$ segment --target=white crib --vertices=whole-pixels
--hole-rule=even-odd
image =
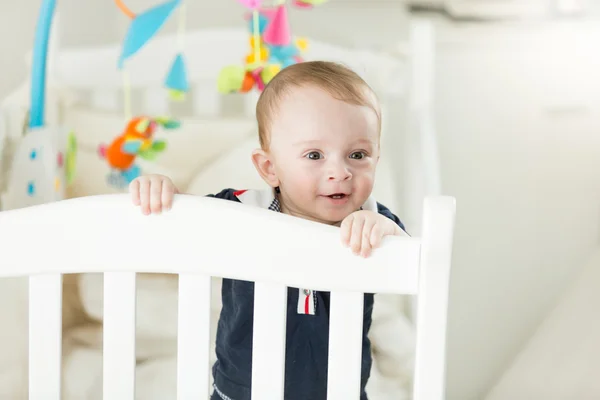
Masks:
[[[217,226],[222,205],[203,204],[204,210],[191,211],[194,200],[179,198],[180,207],[170,216],[142,220],[118,197],[86,197],[119,193],[104,184],[108,166],[96,156],[97,144],[109,142],[124,125],[122,75],[115,69],[120,43],[98,48],[72,49],[60,47],[60,18],[54,18],[48,64],[45,122],[50,126],[61,126],[75,131],[78,140],[77,177],[66,196],[83,198],[0,214],[0,243],[15,243],[26,225],[33,229],[28,219],[42,230],[66,226],[72,218],[73,235],[59,230],[52,235],[28,236],[32,244],[35,237],[44,237],[35,251],[36,262],[17,257],[19,246],[12,246],[0,263],[12,267],[0,276],[48,273],[30,279],[30,334],[47,331],[30,342],[30,398],[59,398],[60,384],[60,309],[61,273],[104,272],[104,398],[132,398],[134,390],[134,343],[135,271],[179,273],[179,320],[173,324],[178,326],[178,398],[202,398],[210,382],[193,380],[184,371],[208,372],[208,363],[196,365],[198,358],[207,354],[209,311],[196,308],[211,301],[209,275],[237,277],[235,269],[212,270],[209,266],[212,254],[194,254],[180,242],[181,262],[157,263],[147,263],[141,258],[131,265],[121,263],[133,255],[125,253],[119,262],[100,254],[99,238],[105,245],[120,243],[119,252],[125,252],[121,236],[102,236],[118,218],[96,219],[99,215],[122,214],[139,242],[159,240],[144,231],[150,222],[153,232],[164,232],[163,228]],[[431,316],[419,321],[419,332],[428,332],[430,324],[440,324],[432,337],[421,336],[417,347],[424,361],[440,354],[439,364],[428,366],[419,362],[416,370],[415,393],[427,399],[443,398],[443,345],[447,295],[447,279],[452,219],[450,213],[437,221],[433,232],[420,217],[443,211],[421,208],[425,194],[439,194],[439,169],[431,121],[433,36],[428,22],[412,21],[409,51],[386,53],[337,46],[311,39],[306,59],[336,60],[350,66],[364,77],[381,98],[384,120],[382,138],[384,145],[374,196],[400,214],[412,233],[423,234],[423,248],[418,240],[401,240],[397,255],[387,244],[373,260],[361,261],[337,251],[322,253],[324,258],[347,261],[349,268],[380,270],[364,280],[364,271],[339,286],[339,271],[332,269],[329,277],[309,281],[313,287],[340,290],[335,299],[357,303],[360,291],[377,291],[376,306],[387,301],[386,293],[416,293],[417,285],[427,285],[432,300],[419,301],[419,311]],[[174,35],[160,35],[128,63],[134,113],[173,114],[183,119],[183,127],[166,138],[170,149],[153,164],[143,165],[145,172],[167,173],[186,193],[207,194],[228,185],[245,188],[261,185],[260,177],[241,171],[254,171],[247,155],[256,140],[254,112],[257,93],[224,97],[216,92],[216,78],[221,67],[237,63],[247,49],[247,33],[242,29],[217,29],[188,32],[185,39],[188,49],[201,48],[206,52],[186,52],[191,88],[190,101],[177,105],[168,102],[161,81],[174,55]],[[353,366],[358,355],[335,347],[352,347],[352,342],[333,340],[331,350],[330,399],[353,399],[357,391],[349,383],[357,373]],[[29,83],[25,83],[1,104],[0,129],[11,142],[18,143],[29,109]],[[275,352],[257,351],[265,357],[281,357],[281,308],[268,314],[256,313],[257,325],[274,328],[256,335],[258,349],[270,342]],[[418,248],[424,254],[436,254],[430,283],[427,273],[418,283],[416,273],[397,269],[405,255],[416,268]],[[268,394],[254,394],[261,399],[279,398],[282,383],[272,375],[256,377],[255,391],[268,388]],[[282,285],[299,286],[304,278],[295,275],[267,276],[264,292],[281,290]],[[301,229],[315,229],[304,249],[329,241],[334,249],[338,244],[329,230],[300,223]],[[282,253],[299,254],[298,263],[305,253],[288,242],[279,247]],[[340,311],[340,330],[359,321]],[[404,199],[398,188],[401,171],[407,176]],[[247,278],[262,282],[265,271],[258,268]],[[276,217],[272,223],[286,231],[295,229]],[[9,198],[3,200],[8,209],[21,207]],[[176,245],[172,238],[160,236],[161,243]],[[188,265],[191,260],[208,262],[204,267]],[[399,116],[408,104],[408,122]],[[248,227],[256,216],[248,210]],[[54,245],[61,247],[52,253],[45,252]],[[182,215],[196,215],[184,223]],[[84,246],[69,251],[71,243]],[[215,219],[200,219],[205,213]],[[438,244],[446,250],[431,250]],[[84,243],[78,240],[87,235],[89,239]],[[427,256],[419,260],[425,266]],[[430,340],[439,347],[426,344]]]
[[[286,287],[308,287],[332,292],[329,350],[328,399],[347,400],[359,398],[363,293],[401,293],[418,295],[417,343],[414,399],[440,400],[444,398],[446,317],[455,207],[454,199],[447,197],[430,198],[425,201],[422,238],[387,238],[368,260],[357,257],[339,243],[339,229],[263,210],[209,198],[178,196],[172,211],[159,216],[143,216],[126,195],[106,195],[67,200],[0,213],[0,241],[4,258],[0,276],[30,276],[29,357],[29,399],[60,400],[61,342],[61,274],[104,272],[103,399],[135,399],[135,275],[142,272],[179,274],[178,355],[178,399],[200,399],[209,394],[210,276],[216,276],[255,281],[252,395],[254,399],[283,400],[285,335]],[[229,255],[229,262],[223,263],[223,254]],[[203,228],[195,229],[199,222]]]

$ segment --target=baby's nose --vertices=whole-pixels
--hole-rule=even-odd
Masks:
[[[337,165],[339,166],[334,166],[329,172],[328,176],[328,180],[339,181],[343,181],[348,180],[352,178],[352,174],[348,168],[344,165]]]

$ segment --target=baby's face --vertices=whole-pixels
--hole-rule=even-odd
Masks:
[[[347,216],[360,208],[371,194],[379,155],[379,136],[377,115],[371,109],[346,103],[335,99],[322,90],[312,87],[296,88],[295,90],[280,102],[277,114],[273,117],[269,151],[273,164],[273,168],[279,182],[284,212],[307,219],[332,224],[340,222]]]

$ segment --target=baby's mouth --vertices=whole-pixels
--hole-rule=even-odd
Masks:
[[[333,194],[325,196],[334,199],[343,199],[349,196],[348,194],[342,193],[335,193]]]

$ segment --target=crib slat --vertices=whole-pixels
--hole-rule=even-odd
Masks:
[[[283,285],[255,282],[254,305],[253,340],[252,363],[252,386],[251,395],[252,399],[269,400],[283,400],[284,390],[286,324],[287,306],[287,288]]]
[[[330,322],[328,368],[328,380],[327,399],[360,400],[360,393],[362,349],[363,314],[364,308],[364,294],[358,293],[331,292],[330,305]]]
[[[62,332],[62,274],[53,274],[49,275],[33,276],[29,278],[29,400],[61,400]]]
[[[160,87],[149,87],[144,89],[142,97],[143,99],[143,110],[150,115],[164,115],[169,114],[169,106],[168,97],[167,93],[164,88]]]
[[[179,274],[178,322],[177,385],[177,400],[198,399],[210,398],[209,382],[210,322],[211,277],[192,274]]]
[[[103,400],[134,400],[135,390],[135,350],[136,274],[129,272],[112,272],[104,274],[103,351]]]
[[[221,115],[221,106],[220,95],[215,89],[215,82],[211,80],[207,81],[198,81],[193,87],[192,103],[194,115],[199,116],[213,117]]]
[[[90,99],[91,104],[94,108],[105,111],[119,111],[120,105],[120,101],[119,92],[113,89],[107,89],[95,88],[91,93]]]
[[[244,114],[249,117],[254,117],[256,114],[256,106],[261,93],[256,90],[252,90],[247,93],[245,93],[244,98]]]

